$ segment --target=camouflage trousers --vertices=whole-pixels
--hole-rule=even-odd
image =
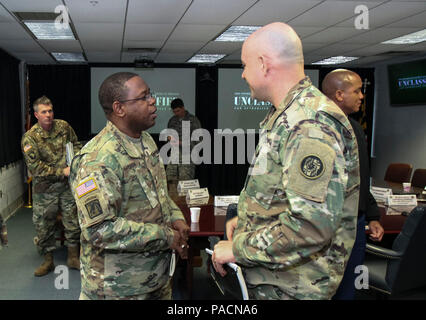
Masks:
[[[153,292],[148,293],[140,295],[124,297],[114,297],[114,299],[119,300],[171,300],[172,298],[172,290],[171,279],[165,286]],[[79,300],[90,300],[90,299],[84,292],[80,292]],[[113,298],[106,297],[104,299],[108,300]]]
[[[67,180],[53,182],[43,181],[38,183],[34,182],[33,187],[33,221],[36,231],[36,235],[34,242],[40,255],[44,255],[56,248],[55,229],[58,214],[61,213],[62,217],[62,221],[65,231],[65,238],[68,246],[78,245],[80,241],[80,230],[78,222],[77,211],[76,205]]]
[[[178,181],[187,180],[191,180],[195,178],[195,165],[193,164],[168,164],[166,169],[167,181],[171,182],[173,181],[177,183]]]

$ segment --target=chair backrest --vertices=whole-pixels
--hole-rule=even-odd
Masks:
[[[226,225],[227,221],[233,218],[238,215],[238,204],[236,203],[232,203],[228,205],[226,213],[226,216],[224,230],[224,240],[228,240],[227,234],[226,231]]]
[[[386,281],[391,289],[392,295],[406,291],[426,285],[426,207],[422,206],[418,206],[411,211],[405,222],[401,232],[394,241],[392,248],[393,250],[403,252],[401,259],[397,260],[389,260],[387,268]]]
[[[412,166],[411,164],[403,163],[391,163],[388,167],[385,174],[384,180],[387,181],[401,183],[410,181],[412,170]]]
[[[416,169],[413,174],[411,182],[411,185],[415,187],[424,188],[426,185],[426,169]]]

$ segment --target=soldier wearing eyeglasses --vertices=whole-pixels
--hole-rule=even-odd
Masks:
[[[171,299],[171,281],[169,270],[172,258],[172,250],[176,250],[182,258],[186,258],[186,248],[189,229],[180,210],[168,195],[165,171],[155,142],[145,130],[153,126],[157,117],[154,97],[150,94],[150,89],[143,79],[135,73],[121,72],[109,76],[102,84],[99,91],[99,99],[108,121],[104,129],[88,143],[74,159],[71,168],[71,183],[78,210],[78,217],[82,231],[81,242],[81,292],[80,299]]]

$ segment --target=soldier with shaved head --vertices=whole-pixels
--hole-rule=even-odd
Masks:
[[[369,161],[365,135],[361,125],[356,121],[349,117],[349,120],[355,133],[357,139],[360,162],[360,193],[358,213],[357,230],[356,240],[342,281],[336,294],[333,298],[343,300],[353,300],[355,297],[355,280],[356,276],[355,271],[356,267],[363,264],[366,246],[365,225],[367,220],[370,232],[370,238],[374,241],[381,241],[384,233],[384,230],[379,221],[380,215],[376,201],[369,191]],[[344,69],[336,69],[326,75],[322,83],[322,89],[325,94],[338,105],[345,114],[348,115],[359,111],[363,99],[362,86],[362,81],[358,74],[352,71]]]
[[[256,152],[256,156],[240,196],[238,206],[238,216],[226,224],[229,241],[221,241],[215,247],[212,259],[215,269],[224,276],[223,263],[236,262],[242,266],[251,299],[329,299],[334,295],[341,280],[355,239],[359,186],[358,152],[354,132],[345,114],[329,99],[313,86],[309,77],[305,76],[302,46],[300,39],[291,27],[283,23],[272,23],[254,32],[243,44],[241,58],[244,68],[242,76],[248,84],[253,98],[271,102],[273,106],[260,124],[262,130]]]

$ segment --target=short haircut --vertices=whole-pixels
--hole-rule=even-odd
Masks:
[[[40,104],[49,105],[47,106],[52,106],[52,103],[50,99],[44,95],[41,97],[40,97],[34,101],[33,106],[33,110],[36,112],[38,112],[38,107]]]
[[[184,107],[184,104],[182,100],[183,99],[177,98],[173,100],[172,100],[171,104],[171,108],[173,109],[181,107]]]
[[[116,101],[124,100],[127,96],[128,89],[125,83],[130,79],[136,76],[140,76],[138,74],[130,72],[118,72],[107,77],[103,82],[100,87],[98,97],[101,105],[104,111],[107,116],[113,111],[112,104]]]

